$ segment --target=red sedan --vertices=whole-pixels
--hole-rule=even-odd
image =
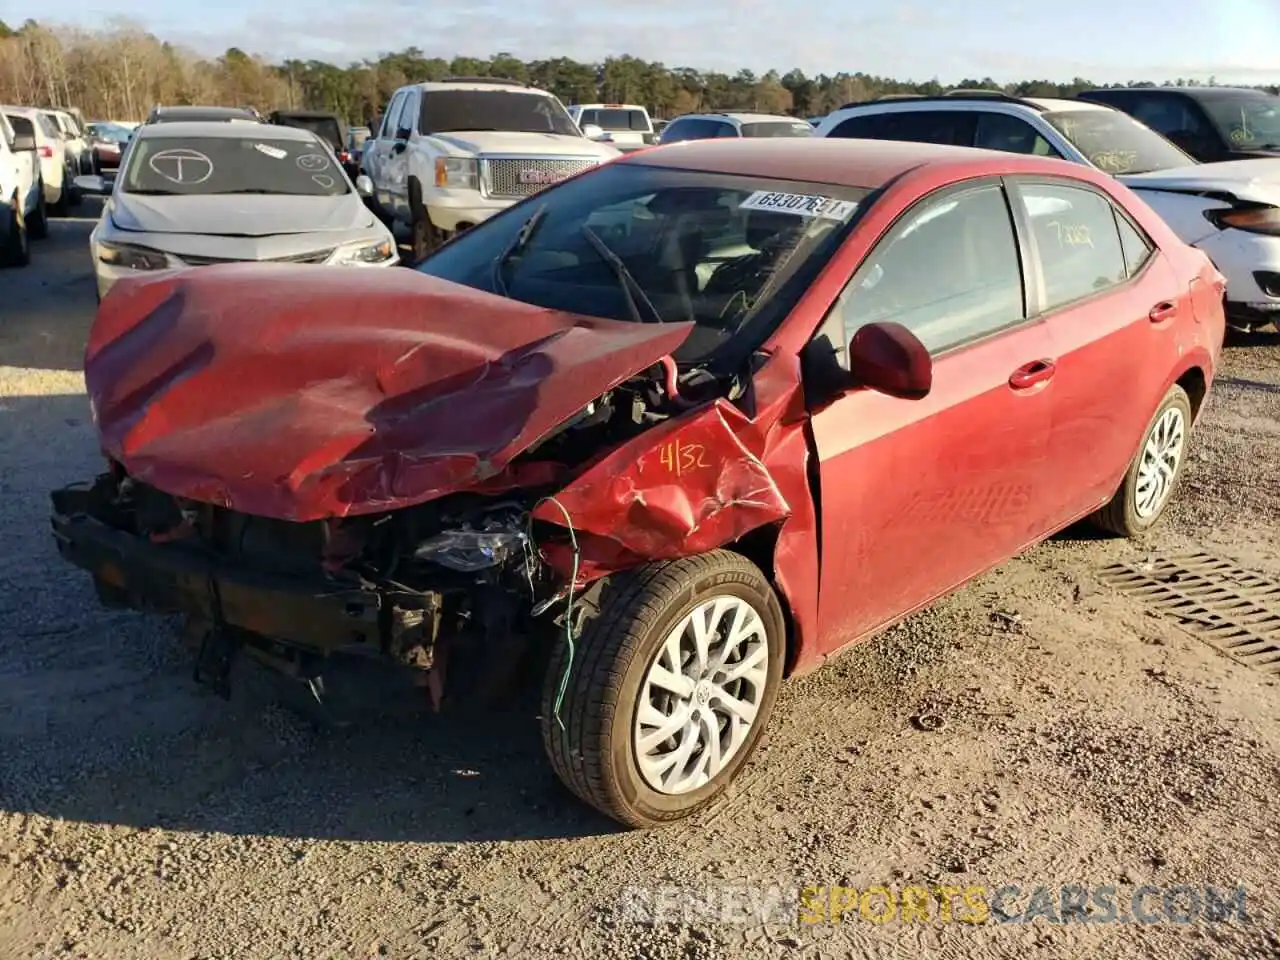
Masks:
[[[314,685],[324,664],[350,648],[378,650],[420,679],[438,706],[479,696],[467,683],[525,677],[541,655],[545,677],[541,726],[552,767],[577,795],[626,825],[648,826],[687,816],[714,799],[749,759],[785,676],[801,673],[1083,517],[1115,534],[1138,537],[1159,521],[1173,493],[1224,337],[1223,277],[1115,179],[1062,161],[924,144],[776,139],[694,142],[638,152],[545,190],[450,241],[415,271],[367,272],[282,265],[226,265],[124,281],[105,298],[87,348],[85,376],[110,469],[94,481],[53,492],[55,538],[65,557],[92,572],[105,603],[183,613],[201,651],[198,671],[225,688],[231,656],[243,652]]]

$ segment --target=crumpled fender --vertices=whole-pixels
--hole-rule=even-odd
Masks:
[[[817,619],[817,515],[808,479],[810,452],[805,429],[807,418],[799,378],[798,360],[775,358],[755,374],[756,415],[751,418],[726,400],[718,400],[666,421],[605,454],[532,512],[535,519],[572,528],[578,543],[576,587],[581,588],[603,576],[648,562],[691,556],[722,547],[763,526],[779,524],[771,571],[775,585],[788,607],[795,635],[792,669],[808,666]],[[541,548],[543,559],[567,579],[573,575],[575,556],[569,543],[546,543]]]

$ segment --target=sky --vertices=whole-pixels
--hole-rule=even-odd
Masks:
[[[125,17],[165,39],[214,55],[233,45],[272,60],[318,58],[342,64],[415,45],[431,56],[485,56],[504,51],[526,59],[567,56],[588,62],[626,53],[669,65],[728,71],[802,68],[807,73],[862,72],[905,80],[992,78],[1000,82],[1029,79],[1112,81],[1216,78],[1219,83],[1280,84],[1280,0],[1071,0],[1051,6],[1037,0],[882,0],[878,3],[819,0],[547,0],[534,5],[522,0],[352,0],[321,4],[313,0],[224,0],[196,5],[186,0],[81,0],[57,7],[59,22],[96,28]],[[0,0],[0,19],[15,27],[28,17],[49,22],[47,0]]]

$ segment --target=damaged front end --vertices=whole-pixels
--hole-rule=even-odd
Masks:
[[[448,695],[489,701],[511,693],[548,630],[560,627],[575,570],[579,586],[620,566],[644,560],[625,551],[636,546],[624,505],[615,505],[618,542],[609,544],[605,502],[594,513],[582,503],[603,474],[617,482],[627,471],[617,460],[637,461],[630,444],[654,446],[654,464],[674,480],[655,441],[645,439],[664,423],[679,421],[695,402],[679,395],[669,364],[661,364],[593,401],[511,462],[507,470],[477,488],[387,512],[298,521],[250,515],[234,509],[166,493],[131,476],[117,460],[91,483],[75,484],[52,492],[52,526],[58,549],[65,559],[89,572],[104,605],[179,615],[198,654],[196,676],[227,696],[232,655],[241,650],[267,666],[321,690],[320,674],[333,654],[380,655],[414,671],[438,710]],[[580,531],[558,497],[583,518]],[[682,418],[700,429],[705,417]]]
[[[590,585],[618,569],[712,550],[808,508],[792,382],[762,407],[743,378],[719,379],[699,368],[680,370],[670,356],[691,326],[634,324],[572,316],[495,298],[413,274],[369,284],[366,299],[385,321],[359,327],[325,309],[331,276],[301,283],[294,274],[266,271],[227,285],[235,269],[214,267],[172,278],[129,282],[100,312],[86,355],[86,379],[109,470],[94,480],[52,492],[52,527],[60,554],[92,575],[100,599],[108,605],[178,614],[199,651],[196,672],[226,694],[232,655],[239,650],[318,689],[321,668],[335,654],[377,654],[410,669],[438,707],[448,698],[501,698],[523,675],[540,639],[571,615],[590,615]],[[270,365],[247,338],[245,303],[258,304],[252,334],[273,351]],[[789,502],[765,466],[771,459],[788,463]]]
[[[382,515],[297,523],[245,515],[222,507],[175,498],[131,479],[116,465],[93,482],[54,490],[52,526],[63,558],[91,572],[98,595],[105,605],[182,615],[186,633],[201,648],[196,675],[227,694],[231,653],[240,648],[275,670],[314,684],[332,654],[377,654],[422,672],[437,708],[443,695],[444,664],[456,646],[467,645],[489,662],[488,677],[473,677],[496,695],[503,688],[502,667],[517,668],[524,658],[518,640],[529,635],[528,613],[537,599],[554,591],[553,574],[537,557],[530,538],[529,505],[513,499],[496,500],[460,494],[429,505]]]

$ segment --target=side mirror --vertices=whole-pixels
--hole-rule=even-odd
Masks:
[[[97,195],[105,195],[111,191],[111,185],[100,175],[82,175],[74,178],[73,183],[76,189],[84,194]]]
[[[14,152],[34,152],[38,149],[34,134],[16,134],[13,139],[13,143],[12,148]]]
[[[374,196],[374,185],[370,177],[364,174],[360,174],[355,181],[355,187],[359,195],[366,198]]]
[[[930,392],[932,384],[932,362],[927,349],[916,336],[901,324],[889,322],[868,324],[858,329],[850,341],[847,352],[849,373],[853,384],[866,387],[888,395],[908,399],[921,399]]]

